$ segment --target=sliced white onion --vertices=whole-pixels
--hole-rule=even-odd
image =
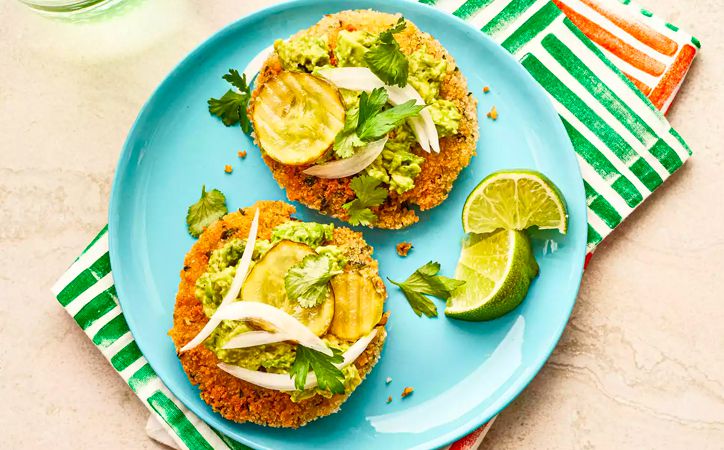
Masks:
[[[273,45],[272,45],[262,50],[259,54],[258,54],[249,62],[245,68],[242,73],[246,76],[247,83],[251,84],[262,68],[264,63],[274,50]]]
[[[247,274],[248,274],[252,259],[258,230],[259,214],[259,208],[257,208],[252,222],[246,242],[246,245],[239,262],[237,266],[236,272],[229,289],[222,300],[220,306],[223,306],[228,303],[237,298]]]
[[[302,172],[305,174],[323,178],[333,179],[347,177],[358,173],[370,165],[379,155],[382,151],[388,139],[387,136],[370,143],[359,149],[357,153],[351,157],[322,164],[311,166]]]
[[[376,88],[384,87],[388,93],[390,104],[398,105],[414,99],[417,105],[426,105],[419,92],[409,84],[402,88],[385,84],[368,68],[361,67],[324,68],[318,71],[321,76],[339,88],[369,92]],[[418,142],[425,151],[430,152],[430,148],[438,154],[440,150],[438,134],[429,111],[422,109],[419,116],[407,119]]]
[[[284,334],[288,336],[288,340],[293,340],[303,345],[328,355],[332,355],[332,352],[322,340],[294,317],[279,309],[267,304],[250,301],[238,301],[219,307],[196,337],[182,348],[181,352],[191,349],[200,344],[213,333],[214,329],[224,320],[259,320],[270,323],[276,330],[283,330]]]
[[[344,361],[338,364],[334,364],[339,368],[343,368],[349,365],[357,359],[365,350],[371,341],[373,340],[377,333],[377,328],[374,328],[368,335],[364,336],[356,341],[343,355]]]
[[[277,374],[251,370],[239,366],[222,363],[216,365],[222,370],[237,378],[258,386],[268,389],[279,391],[294,391],[296,388],[293,379],[287,374]],[[309,372],[306,379],[304,389],[311,389],[317,385],[317,381],[316,376],[313,372]]]
[[[276,374],[251,370],[237,366],[219,362],[218,367],[224,371],[235,377],[261,387],[274,390],[283,391],[293,391],[296,390],[293,378],[286,374]],[[340,363],[334,365],[341,369],[353,363],[364,351],[377,333],[377,329],[373,329],[372,332],[356,341],[343,355],[344,360]],[[318,385],[316,376],[313,372],[309,372],[303,389],[310,389]]]
[[[246,348],[260,345],[276,343],[294,339],[285,333],[279,332],[257,331],[249,331],[233,337],[221,348],[226,349]]]
[[[321,69],[317,71],[318,74],[339,88],[351,90],[364,91],[368,92],[381,87],[386,87],[382,81],[367,68],[363,67],[340,67],[336,68],[331,68]]]

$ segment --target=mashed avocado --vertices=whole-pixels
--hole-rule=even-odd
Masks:
[[[285,70],[311,72],[317,67],[325,66],[330,64],[327,36],[314,36],[306,35],[286,41],[279,39],[274,42],[274,48],[280,59]]]
[[[442,137],[457,134],[460,121],[462,116],[454,103],[448,100],[442,99],[437,99],[428,106],[428,110],[437,129],[440,137]]]
[[[272,231],[272,235],[271,242],[275,243],[281,240],[288,240],[308,245],[313,248],[319,247],[326,241],[331,240],[334,228],[334,224],[322,224],[311,222],[288,221],[276,227]]]
[[[434,101],[439,95],[440,85],[446,73],[447,64],[444,59],[438,60],[426,51],[426,48],[421,48],[408,56],[409,66],[408,81],[418,92],[428,104]]]
[[[239,349],[222,349],[231,338],[254,329],[244,322],[228,320],[221,323],[203,344],[222,361],[252,370],[261,370],[271,373],[289,373],[296,356],[296,345],[284,342]],[[236,271],[236,267],[246,246],[246,241],[242,239],[233,239],[211,253],[207,271],[197,279],[195,293],[196,298],[202,303],[205,315],[210,318],[218,307],[231,284]],[[342,249],[335,245],[319,246],[332,238],[333,226],[315,223],[287,222],[273,229],[272,242],[288,239],[315,247],[317,252],[328,257],[337,268],[342,269],[346,263]],[[357,370],[353,365],[343,369],[345,390],[349,393],[362,381]],[[266,240],[256,239],[252,261],[257,262],[274,245]],[[293,400],[297,401],[319,394],[329,398],[332,393],[318,389],[289,392]],[[344,351],[350,344],[329,334],[324,340],[330,345]]]
[[[389,185],[391,190],[395,190],[399,195],[414,188],[414,179],[420,172],[424,158],[416,155],[410,151],[415,140],[414,136],[408,126],[404,124],[394,130],[380,155],[366,170],[367,174]]]
[[[210,317],[217,308],[230,286],[236,271],[236,267],[246,246],[246,239],[232,239],[222,247],[213,251],[209,259],[207,271],[196,280],[195,295],[202,303],[205,315]],[[252,257],[252,261],[258,261],[271,247],[271,242],[257,238]]]
[[[376,40],[376,36],[365,31],[352,31],[342,30],[338,33],[336,46],[334,52],[339,67],[362,67],[366,66],[364,56],[368,49],[373,45]]]

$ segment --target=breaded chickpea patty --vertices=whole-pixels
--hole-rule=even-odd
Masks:
[[[198,386],[201,392],[201,398],[224,417],[235,422],[249,422],[276,427],[299,427],[317,418],[336,412],[351,393],[333,395],[330,399],[319,395],[294,403],[288,393],[262,388],[236,378],[216,367],[220,361],[214,353],[202,344],[193,349],[178,354],[184,370],[192,383]],[[175,344],[177,351],[199,333],[208,320],[201,303],[195,296],[196,281],[206,271],[211,253],[230,239],[246,239],[256,208],[260,209],[258,239],[269,239],[273,228],[290,220],[295,208],[288,204],[278,201],[261,201],[252,206],[227,215],[204,231],[185,258],[175,306],[173,327],[169,333]],[[363,268],[374,273],[375,288],[384,292],[384,285],[378,274],[377,262],[372,258],[372,248],[365,243],[360,233],[345,228],[335,227],[331,244],[341,246],[351,268]],[[384,316],[377,327],[377,334],[365,351],[353,362],[363,380],[378,360],[386,337]]]
[[[393,229],[405,228],[419,220],[411,205],[417,205],[421,211],[431,209],[445,200],[461,170],[467,166],[475,152],[478,137],[477,102],[468,91],[467,82],[450,54],[430,35],[419,30],[413,23],[408,21],[406,28],[394,36],[404,54],[409,55],[424,47],[434,58],[447,60],[447,72],[440,86],[440,98],[453,102],[462,115],[457,134],[440,138],[441,153],[427,153],[415,142],[411,151],[425,159],[421,166],[421,171],[414,181],[414,188],[402,194],[391,191],[386,201],[380,206],[370,208],[378,217],[375,227]],[[284,165],[263,154],[264,159],[280,186],[286,190],[287,197],[326,214],[349,221],[349,214],[342,206],[354,199],[355,195],[350,186],[352,177],[337,179],[324,179],[306,175],[302,172],[310,165],[298,166]],[[315,25],[294,35],[292,39],[307,35],[318,36],[327,35],[332,58],[339,31],[344,30],[352,31],[362,30],[377,34],[393,26],[400,16],[368,10],[356,10],[327,15]],[[264,83],[272,79],[282,71],[282,64],[278,55],[273,53],[265,63],[256,82],[255,97]]]

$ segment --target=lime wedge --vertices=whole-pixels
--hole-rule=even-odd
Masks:
[[[515,230],[503,230],[485,235],[471,235],[464,243],[454,277],[467,283],[454,292],[447,302],[445,313],[450,318],[474,321],[491,320],[508,313],[520,304],[526,295],[532,280],[538,273],[538,266],[533,255],[529,238],[524,232]]]
[[[481,181],[469,195],[463,208],[462,219],[463,227],[466,233],[489,233],[498,229],[521,230],[534,226],[540,229],[557,229],[564,235],[567,230],[567,212],[565,202],[561,193],[555,185],[541,173],[525,170],[507,170],[493,173]]]

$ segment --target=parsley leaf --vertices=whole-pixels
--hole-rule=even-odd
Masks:
[[[409,64],[407,57],[401,52],[400,47],[393,35],[402,31],[406,26],[405,19],[401,17],[395,26],[383,32],[379,35],[375,44],[365,53],[364,58],[365,62],[372,72],[388,85],[397,85],[403,88],[407,83]]]
[[[342,272],[339,267],[335,266],[328,256],[314,254],[304,257],[302,261],[289,268],[284,280],[287,296],[291,299],[295,299],[303,308],[310,308],[318,305],[325,301],[330,295],[330,291],[329,282],[332,277]]]
[[[221,218],[227,213],[227,208],[225,202],[225,197],[223,193],[216,189],[207,192],[204,184],[200,199],[188,208],[186,220],[189,232],[192,236],[197,238],[207,227]]]
[[[437,317],[437,308],[433,302],[423,294],[429,295],[443,299],[448,299],[454,290],[466,283],[464,281],[437,275],[440,270],[440,263],[430,261],[418,269],[403,282],[397,282],[388,278],[388,280],[399,287],[407,299],[414,312],[419,316],[424,313],[427,317]]]
[[[343,382],[344,380],[344,375],[342,371],[334,365],[343,362],[344,359],[340,350],[332,348],[333,356],[328,356],[322,353],[299,344],[296,349],[296,357],[290,369],[290,374],[294,380],[296,389],[303,391],[310,368],[313,371],[317,379],[317,384],[319,388],[326,390],[335,394],[343,394],[345,390]]]
[[[252,128],[251,123],[246,112],[251,95],[250,91],[250,87],[247,83],[246,74],[240,75],[238,71],[234,69],[230,69],[228,74],[225,74],[222,78],[238,89],[239,92],[229,89],[220,99],[210,98],[208,101],[209,112],[213,115],[219,117],[226,126],[231,126],[239,123],[244,133],[249,134]]]
[[[379,206],[384,202],[388,195],[388,191],[380,187],[381,181],[369,175],[360,175],[351,181],[350,186],[355,193],[357,198],[343,205],[343,208],[347,210],[350,216],[349,222],[353,225],[365,225],[369,226],[377,220],[377,216],[368,208],[371,206]]]

